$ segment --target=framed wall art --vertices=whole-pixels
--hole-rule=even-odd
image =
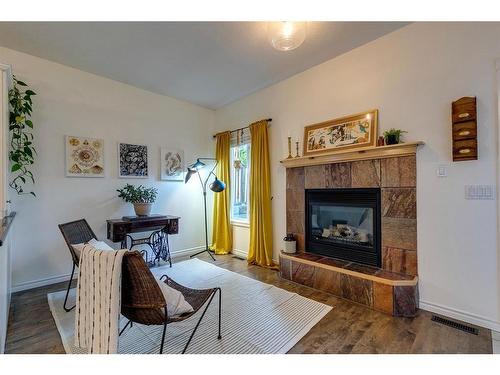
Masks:
[[[184,152],[181,150],[166,148],[161,148],[160,157],[160,170],[161,168],[160,177],[161,180],[172,181],[183,181],[184,179],[185,161],[184,156]]]
[[[378,109],[369,111],[324,122],[307,126],[304,128],[304,149],[303,156],[327,153],[334,153],[337,151],[349,149],[360,149],[368,147],[372,147],[376,146],[377,134]]]
[[[118,143],[118,156],[119,178],[148,178],[148,150],[146,145],[138,145],[126,143]]]
[[[65,136],[65,151],[66,155],[65,160],[66,177],[104,177],[104,141],[100,139],[86,137],[72,136]]]

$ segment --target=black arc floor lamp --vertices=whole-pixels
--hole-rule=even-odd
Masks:
[[[224,182],[219,180],[214,172],[215,169],[218,163],[215,158],[198,158],[195,163],[188,166],[187,171],[185,178],[185,182],[186,184],[193,175],[197,174],[202,187],[204,203],[205,234],[205,249],[195,254],[191,255],[191,258],[205,252],[207,252],[214,261],[216,260],[209,250],[208,239],[208,230],[207,207],[207,185],[210,178],[213,175],[215,179],[209,186],[210,190],[216,193],[224,191],[226,186]],[[213,167],[204,181],[203,180],[199,172],[202,169],[207,165],[201,160],[210,161],[216,161]]]

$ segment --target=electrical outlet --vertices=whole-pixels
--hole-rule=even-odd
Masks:
[[[465,185],[465,199],[470,200],[495,200],[495,185]]]

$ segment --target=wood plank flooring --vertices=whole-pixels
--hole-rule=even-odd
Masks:
[[[431,313],[421,310],[415,318],[394,318],[354,303],[280,278],[278,272],[254,266],[248,266],[246,262],[230,255],[218,256],[215,264],[221,267],[324,303],[334,308],[292,348],[288,353],[492,353],[491,331],[481,328],[478,336],[466,333],[431,321]],[[65,289],[65,282],[17,293],[12,296],[7,338],[6,353],[64,353],[64,349],[47,303],[47,293]],[[199,258],[209,260],[204,255]]]

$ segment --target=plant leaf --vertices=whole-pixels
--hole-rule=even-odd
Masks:
[[[20,170],[22,166],[20,164],[16,163],[17,164],[12,165],[11,170],[11,172],[15,172],[19,170],[19,168]]]

